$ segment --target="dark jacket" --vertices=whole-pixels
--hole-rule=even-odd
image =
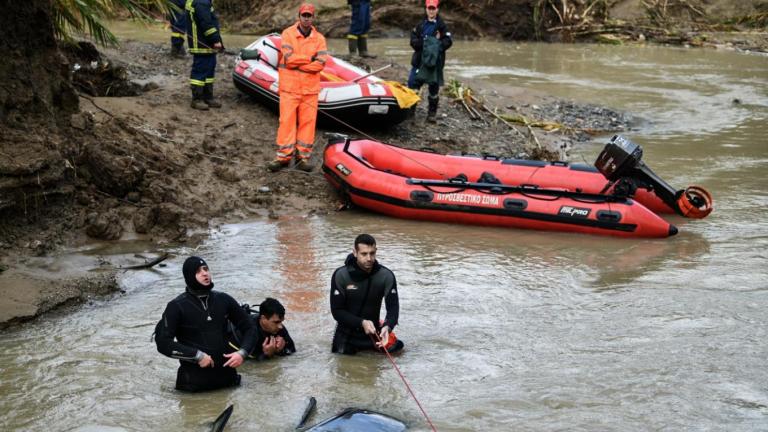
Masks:
[[[186,17],[187,13],[185,8],[186,6],[186,0],[169,0],[169,3],[177,7],[176,8],[170,7],[169,15],[168,18],[171,23],[172,27],[172,32],[181,33],[183,38],[186,31]]]
[[[330,302],[332,315],[337,322],[333,351],[341,351],[341,345],[347,344],[350,338],[356,340],[358,348],[364,346],[373,345],[362,329],[362,320],[372,320],[378,332],[381,327],[379,319],[382,301],[386,304],[386,317],[383,324],[392,329],[397,325],[399,316],[399,300],[396,279],[392,271],[376,262],[371,272],[367,273],[358,267],[354,255],[350,254],[345,261],[345,265],[337,269],[332,276]]]
[[[217,51],[213,48],[214,44],[222,42],[218,18],[214,10],[212,0],[187,0],[185,6],[188,17],[187,23],[188,47],[189,52],[193,54],[213,54]]]
[[[438,61],[437,66],[442,73],[445,63],[445,53],[452,45],[452,36],[443,20],[438,15],[436,18],[436,24],[435,29],[428,34],[424,34],[424,29],[428,22],[426,17],[411,31],[410,44],[414,51],[411,61],[411,66],[417,68],[420,66],[424,39],[427,36],[436,36],[437,32],[441,34],[440,42],[442,46],[442,51]]]
[[[207,297],[198,297],[188,292],[183,293],[168,303],[161,319],[156,328],[155,339],[158,351],[166,356],[195,365],[200,360],[199,351],[211,356],[217,369],[225,363],[224,354],[237,351],[228,346],[226,338],[228,322],[232,322],[244,336],[243,353],[252,352],[255,329],[250,318],[238,303],[228,294],[211,290]]]
[[[268,336],[281,336],[285,341],[285,345],[282,352],[277,353],[278,356],[286,356],[295,353],[296,351],[295,345],[286,328],[284,326],[276,335],[272,335],[265,332],[258,323],[258,314],[255,323],[255,337],[254,348],[250,355],[254,360],[265,360],[269,358],[263,353],[262,345]]]

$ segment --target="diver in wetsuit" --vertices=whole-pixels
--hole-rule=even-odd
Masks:
[[[393,272],[376,261],[376,243],[374,238],[367,234],[361,234],[355,239],[353,253],[348,255],[344,266],[338,268],[332,275],[330,301],[332,314],[337,323],[332,345],[332,352],[346,354],[354,354],[359,350],[369,350],[385,348],[390,352],[400,351],[404,345],[402,341],[397,340],[391,332],[398,322],[399,310],[399,302],[396,279]],[[379,318],[382,301],[386,307],[386,319],[380,323]]]
[[[273,298],[266,298],[259,306],[259,314],[255,324],[254,347],[254,351],[250,353],[251,357],[257,360],[265,360],[277,356],[286,356],[296,352],[295,344],[283,323],[285,318],[285,309],[279,301]]]
[[[249,316],[231,296],[222,292],[212,290],[213,284],[208,266],[202,258],[191,256],[184,262],[182,270],[187,287],[185,292],[168,303],[162,317],[155,330],[157,348],[160,353],[180,361],[180,366],[177,374],[176,389],[190,392],[210,390],[239,385],[241,377],[235,370],[242,364],[245,357],[253,348],[255,329]],[[229,348],[225,336],[229,319],[244,336],[245,342],[238,352]]]

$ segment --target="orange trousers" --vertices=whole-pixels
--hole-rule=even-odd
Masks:
[[[310,158],[315,137],[315,130],[318,106],[318,94],[303,94],[280,92],[280,111],[279,126],[277,136],[277,159],[286,163],[290,161],[295,152],[298,160],[305,160]]]

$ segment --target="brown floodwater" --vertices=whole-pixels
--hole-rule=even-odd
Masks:
[[[415,430],[428,430],[416,406],[387,359],[376,355],[340,356],[329,353],[333,324],[328,305],[329,279],[334,269],[342,264],[356,234],[369,231],[379,242],[379,260],[397,274],[402,316],[397,331],[407,348],[396,360],[439,431],[573,430],[596,431],[697,430],[751,431],[768,429],[768,324],[767,218],[768,200],[768,58],[729,51],[659,47],[457,42],[448,55],[447,75],[494,87],[501,93],[515,85],[633,113],[639,121],[626,135],[644,147],[646,163],[674,187],[698,183],[715,196],[715,211],[705,220],[670,218],[681,230],[677,236],[661,240],[640,240],[406,221],[353,210],[324,217],[301,217],[228,225],[210,231],[206,241],[196,249],[179,249],[165,267],[122,275],[123,296],[89,303],[73,313],[61,312],[0,334],[0,430],[126,431],[131,430],[201,431],[227,404],[236,404],[228,431],[290,431],[300,415],[307,395],[318,398],[317,420],[348,406],[368,407],[402,418]],[[242,366],[242,387],[193,396],[172,390],[177,362],[159,355],[149,338],[166,302],[183,290],[180,264],[188,253],[207,257],[216,286],[243,302],[258,303],[266,296],[278,297],[289,308],[286,323],[299,349],[292,357]],[[402,62],[410,54],[405,40],[371,41],[375,51]],[[100,247],[78,249],[72,262],[98,267],[98,257],[111,252]],[[592,162],[608,137],[599,137],[573,153],[573,160]],[[339,50],[345,41],[330,42]]]

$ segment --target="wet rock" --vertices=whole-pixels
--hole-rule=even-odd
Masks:
[[[87,169],[91,174],[91,179],[100,190],[116,196],[124,196],[129,192],[136,189],[143,178],[146,171],[145,167],[137,160],[129,156],[116,156],[114,152],[102,146],[93,144],[86,147],[83,161]]]
[[[134,229],[137,233],[144,234],[148,233],[156,224],[158,216],[158,212],[157,208],[147,207],[137,209],[134,213],[132,221],[134,226]]]
[[[85,227],[87,222],[87,216],[85,212],[86,211],[80,211],[75,217],[73,222],[73,226],[78,229]]]
[[[267,193],[271,192],[271,189],[267,186],[262,186],[258,188],[258,192],[261,193]]]
[[[274,198],[270,196],[259,195],[261,196],[256,196],[251,200],[253,203],[260,204],[266,206],[273,205],[275,202]]]
[[[88,120],[85,115],[86,114],[81,113],[77,113],[70,116],[70,125],[74,128],[80,130],[85,130],[88,126]]]
[[[114,211],[108,211],[108,212],[96,215],[92,214],[89,215],[86,229],[86,234],[94,238],[104,240],[118,240],[122,234],[123,230],[118,214]]]
[[[239,172],[235,168],[228,166],[218,165],[214,167],[214,175],[224,181],[231,183],[235,183],[240,181],[241,179]]]
[[[214,152],[216,151],[218,147],[216,137],[212,135],[206,135],[203,140],[202,145],[203,150],[210,153],[210,152]]]
[[[162,203],[157,208],[157,217],[156,224],[163,227],[173,227],[177,226],[184,212],[182,208],[172,203]]]
[[[88,193],[84,192],[85,191],[81,191],[77,193],[75,198],[77,203],[81,205],[85,206],[89,205],[92,201],[91,198]]]

